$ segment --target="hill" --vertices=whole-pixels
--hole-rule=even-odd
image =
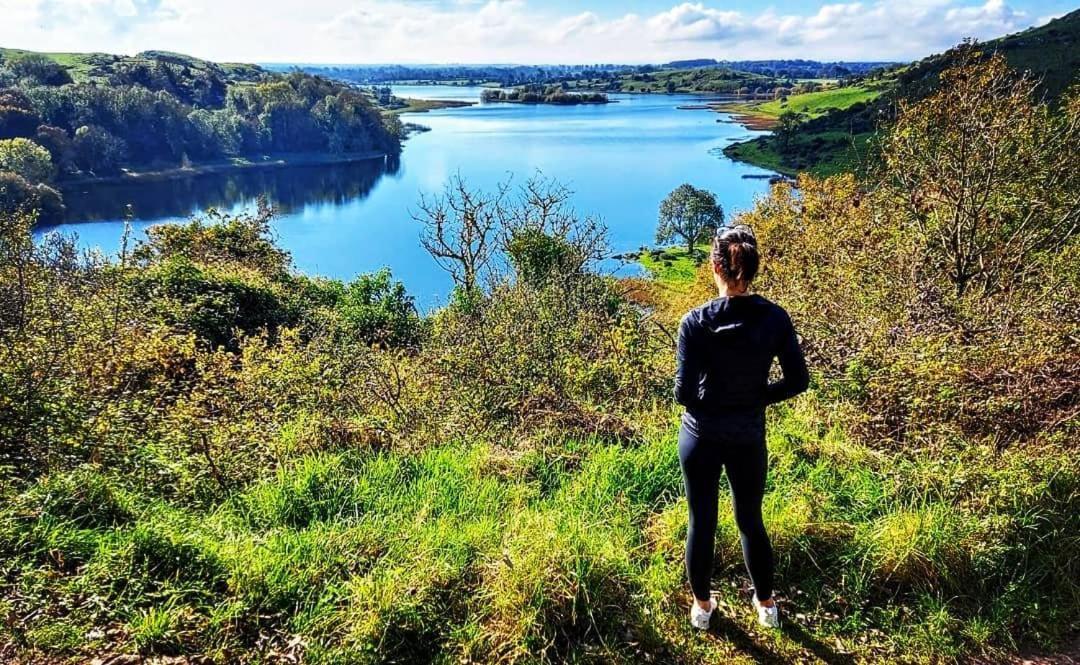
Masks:
[[[188,172],[192,166],[228,168],[236,163],[279,163],[282,157],[301,156],[307,164],[320,159],[340,161],[345,157],[396,153],[400,148],[401,122],[384,111],[370,92],[357,90],[348,84],[300,72],[274,73],[255,65],[213,62],[166,51],[147,51],[130,57],[97,53],[41,53],[0,49],[0,209],[31,205],[49,219],[63,215],[60,196],[53,186],[75,179],[113,178],[143,172]]]
[[[1040,92],[1054,104],[1080,73],[1080,9],[1041,26],[982,43],[963,44],[942,54],[935,54],[904,67],[890,67],[847,79],[844,86],[823,92],[789,96],[764,103],[727,106],[723,110],[775,120],[785,112],[797,113],[800,123],[784,150],[780,150],[775,137],[763,137],[729,146],[724,150],[727,156],[788,173],[806,170],[821,174],[847,170],[869,158],[868,140],[882,121],[893,119],[899,101],[911,102],[924,98],[936,89],[941,72],[960,63],[970,50],[979,55],[1001,54],[1013,68],[1030,74],[1041,81]]]

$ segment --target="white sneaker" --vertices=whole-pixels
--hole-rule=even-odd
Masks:
[[[702,630],[706,630],[709,628],[711,616],[717,607],[717,603],[715,599],[710,598],[710,607],[707,611],[701,608],[696,601],[692,603],[690,614],[690,620],[693,627]]]
[[[764,627],[771,628],[780,628],[780,620],[778,606],[775,602],[771,607],[761,605],[755,594],[752,598],[754,607],[757,611],[759,624]]]

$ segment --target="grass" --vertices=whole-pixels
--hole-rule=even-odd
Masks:
[[[773,146],[772,137],[761,137],[747,141],[734,143],[724,148],[724,154],[730,158],[791,176],[804,171],[819,176],[827,176],[857,170],[866,160],[870,150],[870,143],[874,134],[862,133],[853,135],[838,131],[802,132],[795,137],[791,155],[782,154]]]
[[[702,257],[706,256],[709,249],[707,244],[696,247],[696,255],[692,256],[685,247],[677,247],[659,248],[651,250],[642,250],[638,257],[638,261],[644,267],[655,282],[663,286],[675,289],[684,289],[694,281]]]
[[[753,627],[734,522],[728,505],[721,510],[714,584],[721,602],[720,622],[707,636],[687,629],[682,551],[687,521],[672,425],[635,446],[562,439],[518,454],[464,442],[437,446],[418,454],[347,452],[306,456],[244,489],[221,505],[187,506],[156,499],[152,489],[92,467],[43,480],[7,503],[0,513],[0,543],[7,615],[23,617],[0,631],[27,654],[70,654],[111,640],[110,649],[148,654],[202,654],[225,661],[242,653],[251,661],[303,649],[306,662],[521,661],[806,662],[847,657],[930,659],[997,649],[993,640],[1018,627],[1035,643],[1061,638],[1077,599],[1069,584],[1057,591],[1062,616],[1048,617],[1038,590],[1050,574],[1077,578],[1064,545],[1077,526],[1078,461],[1064,450],[1007,454],[974,445],[943,457],[924,454],[886,457],[821,426],[812,398],[771,414],[771,477],[764,512],[778,552],[779,588],[790,629],[768,636]],[[48,613],[27,613],[43,598],[51,598]]]
[[[777,118],[785,112],[792,111],[813,118],[819,117],[834,109],[842,110],[850,107],[857,103],[863,103],[873,100],[881,94],[881,89],[864,86],[847,86],[814,92],[792,95],[783,100],[774,100],[752,106],[746,111]]]

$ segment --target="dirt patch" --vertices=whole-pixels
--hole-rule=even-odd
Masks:
[[[774,129],[777,124],[777,120],[772,117],[739,113],[731,113],[730,116],[733,121],[751,130],[755,130],[766,131]],[[718,109],[713,109],[719,112],[728,112]]]

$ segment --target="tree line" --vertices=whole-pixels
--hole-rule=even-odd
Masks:
[[[396,118],[383,116],[370,93],[330,79],[300,72],[277,74],[252,66],[221,66],[174,54],[153,52],[130,58],[87,56],[88,74],[75,81],[66,68],[41,54],[20,54],[0,61],[0,205],[9,209],[27,204],[38,208],[46,218],[61,212],[59,196],[51,185],[69,178],[110,176],[126,168],[173,168],[203,161],[274,154],[379,152],[394,154],[400,150],[401,125]]]

